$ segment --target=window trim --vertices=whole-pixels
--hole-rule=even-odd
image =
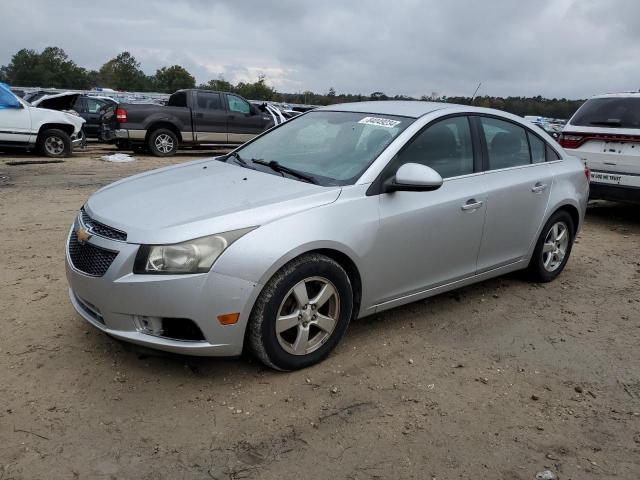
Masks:
[[[379,195],[385,193],[383,187],[384,182],[390,177],[390,172],[394,169],[394,165],[399,156],[425,131],[432,126],[445,120],[458,117],[466,117],[469,127],[472,145],[473,165],[473,172],[466,174],[453,177],[443,178],[444,183],[448,180],[458,179],[483,173],[481,159],[481,153],[476,132],[469,112],[458,112],[453,114],[444,115],[434,119],[423,126],[409,139],[402,146],[384,167],[366,191],[366,196],[370,196]]]

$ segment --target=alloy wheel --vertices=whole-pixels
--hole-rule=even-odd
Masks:
[[[542,250],[542,262],[546,271],[551,272],[555,271],[561,266],[566,255],[569,244],[569,230],[568,225],[564,222],[560,221],[553,224],[553,225],[549,230],[545,239]]]
[[[174,146],[174,141],[172,137],[168,134],[162,133],[155,138],[154,142],[156,149],[162,153],[167,154],[173,150]]]
[[[320,348],[330,337],[338,322],[340,310],[340,300],[338,292],[334,285],[326,278],[316,276],[305,279],[297,283],[285,296],[279,307],[275,324],[276,336],[281,347],[287,352],[294,355],[306,355]]]
[[[63,139],[55,135],[51,135],[46,138],[44,144],[45,149],[47,153],[53,156],[59,156],[64,152],[65,146]]]

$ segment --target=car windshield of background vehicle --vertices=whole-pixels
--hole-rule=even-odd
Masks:
[[[571,125],[578,126],[616,128],[625,128],[636,129],[640,128],[640,98],[620,97],[612,97],[610,98],[600,98],[588,100],[577,112],[570,122]]]
[[[400,133],[416,119],[389,115],[346,112],[316,111],[295,118],[257,139],[241,149],[239,153],[244,160],[261,159],[267,161],[276,161],[281,165],[310,175],[321,185],[351,185],[359,178],[375,159]],[[264,171],[272,172],[266,167]]]

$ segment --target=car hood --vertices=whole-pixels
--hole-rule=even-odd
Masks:
[[[129,243],[154,244],[175,243],[207,235],[243,228],[262,225],[285,216],[333,202],[337,199],[341,191],[341,187],[324,187],[226,163],[211,158],[169,167],[144,173],[118,181],[103,188],[90,197],[85,207],[88,214],[97,221],[126,232]]]

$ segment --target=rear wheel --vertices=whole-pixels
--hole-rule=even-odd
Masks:
[[[254,306],[249,323],[248,341],[252,351],[266,365],[276,369],[286,371],[300,369],[324,360],[338,343],[346,331],[352,314],[353,304],[353,295],[350,280],[344,269],[331,258],[318,254],[307,254],[293,260],[274,275],[264,288]]]
[[[70,156],[71,150],[71,140],[69,135],[64,131],[57,129],[49,129],[40,133],[38,140],[38,149],[42,155],[47,157],[58,158]]]
[[[177,151],[178,147],[178,139],[175,133],[167,129],[161,128],[153,131],[149,136],[146,144],[153,155],[162,157],[174,155]]]
[[[562,210],[555,213],[546,223],[536,244],[536,246],[528,268],[528,272],[532,280],[540,282],[549,282],[555,279],[563,270],[569,258],[573,245],[575,233],[575,228],[572,217],[568,212]]]

